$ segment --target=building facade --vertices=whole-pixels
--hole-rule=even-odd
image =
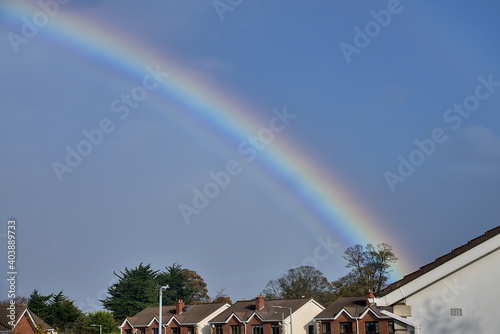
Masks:
[[[211,330],[208,324],[209,320],[215,317],[229,307],[229,304],[216,303],[212,304],[203,304],[185,305],[183,301],[179,300],[175,306],[162,306],[162,334],[210,334]],[[120,326],[121,334],[159,334],[159,306],[147,308],[132,317],[127,317]]]
[[[370,290],[365,296],[359,297],[342,297],[338,299],[319,314],[314,319],[317,325],[318,334],[349,334],[353,333],[362,334],[394,334],[397,321],[393,318],[381,312],[383,310],[392,311],[392,307],[380,308],[374,303],[374,295]]]
[[[209,322],[212,329],[212,334],[315,334],[313,318],[325,308],[312,299],[265,300],[260,294],[255,300],[247,301],[245,300],[237,302]]]
[[[376,303],[380,306],[392,306],[394,315],[406,323],[408,327],[399,329],[395,333],[444,334],[467,334],[472,333],[495,334],[500,332],[500,318],[496,313],[496,303],[500,298],[500,294],[497,286],[500,281],[500,225],[466,244],[441,257],[390,285],[385,289],[377,293]]]
[[[0,305],[0,334],[31,334],[35,333],[38,325],[50,333],[57,334],[53,328],[29,310],[29,308],[24,304],[12,305]]]

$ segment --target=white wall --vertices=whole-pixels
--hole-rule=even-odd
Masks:
[[[211,327],[208,323],[215,317],[231,306],[229,304],[225,304],[225,305],[216,310],[215,312],[206,318],[198,324],[197,329],[198,334],[211,334]]]
[[[448,275],[440,278],[434,283],[417,291],[404,285],[399,292],[406,297],[406,305],[412,305],[412,317],[407,318],[421,325],[421,334],[468,334],[472,333],[491,334],[500,334],[500,315],[498,311],[500,304],[500,250],[492,248],[492,252],[459,269],[460,260],[460,255],[455,262],[455,270],[448,271]],[[462,309],[463,316],[451,316],[449,311],[453,308]],[[500,235],[487,242],[500,244]],[[385,304],[382,298],[380,304]],[[433,274],[432,270],[426,275]],[[423,279],[424,282],[428,277]]]
[[[308,326],[311,325],[315,326],[315,322],[312,319],[325,309],[319,304],[312,300],[310,301],[297,310],[292,314],[292,326],[293,334],[308,334]],[[284,319],[285,325],[283,332],[289,334],[289,316]]]

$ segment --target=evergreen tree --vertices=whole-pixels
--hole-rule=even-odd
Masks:
[[[47,295],[49,296],[44,296],[39,293],[36,288],[31,294],[28,300],[28,306],[31,311],[35,313],[38,317],[47,322],[47,317],[49,314],[49,302],[53,295],[53,294]]]
[[[190,295],[193,295],[193,289],[187,286],[188,279],[185,273],[180,264],[175,263],[168,267],[165,267],[166,271],[158,274],[157,279],[157,284],[163,286],[167,286],[168,284],[168,288],[163,294],[163,305],[174,305],[177,301],[177,300],[181,299],[187,304],[191,303]]]
[[[62,290],[57,294],[51,294],[46,296],[42,295],[35,288],[28,301],[28,308],[53,328],[58,328],[63,331],[66,330],[72,330],[75,322],[80,315],[84,314],[74,304],[74,302],[64,295]]]
[[[79,310],[77,306],[75,306],[73,301],[72,301],[60,291],[59,293],[53,296],[49,306],[49,314],[47,317],[47,323],[62,330],[72,330],[75,322],[78,317],[83,314],[81,310]]]
[[[118,274],[114,273],[118,277],[119,281],[108,288],[108,297],[101,301],[106,309],[112,312],[116,320],[120,321],[141,311],[148,306],[158,305],[159,295],[159,287],[168,285],[169,288],[163,292],[163,305],[173,305],[181,298],[186,304],[209,301],[208,292],[206,285],[201,276],[194,271],[187,269],[183,269],[181,265],[177,263],[165,268],[165,272],[154,271],[149,264],[144,266],[142,263],[137,267],[133,269],[124,268],[126,269]]]
[[[156,280],[158,272],[151,269],[150,264],[145,266],[141,263],[138,267],[131,269],[125,268],[119,275],[114,271],[114,275],[118,277],[119,281],[108,288],[108,292],[109,296],[105,299],[101,301],[106,309],[112,312],[116,320],[120,321],[141,311],[145,308],[150,306],[157,305],[157,293],[158,289]]]

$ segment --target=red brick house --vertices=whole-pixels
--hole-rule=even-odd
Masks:
[[[314,318],[318,327],[318,334],[346,334],[350,333],[365,334],[391,334],[395,332],[395,319],[392,318],[382,313],[383,310],[392,312],[392,307],[387,307],[383,309],[378,307],[374,303],[374,295],[371,291],[362,297],[343,297],[338,299]]]
[[[228,308],[229,304],[216,303],[212,304],[203,304],[185,305],[183,301],[179,300],[175,306],[162,306],[162,334],[210,334],[210,330],[208,321]],[[131,317],[127,317],[120,326],[121,334],[158,334],[159,316],[159,306],[147,308]]]
[[[9,305],[0,305],[0,334],[31,334],[35,332],[37,326],[41,326],[49,332],[52,333],[57,334],[54,329],[38,317],[28,309],[27,305],[23,304],[18,304],[13,306]]]
[[[265,300],[260,294],[255,300],[247,301],[245,300],[237,302],[209,322],[212,328],[212,334],[290,334],[290,327],[294,334],[314,334],[314,323],[313,318],[325,308],[312,299]]]

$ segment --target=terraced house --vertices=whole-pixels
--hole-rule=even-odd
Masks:
[[[212,328],[212,334],[314,334],[315,330],[313,318],[325,308],[312,299],[265,300],[260,294],[256,299],[249,301],[243,300],[237,302],[209,322]]]
[[[370,290],[365,296],[359,297],[342,297],[338,299],[315,317],[319,334],[349,334],[353,333],[364,334],[390,334],[395,333],[395,325],[398,325],[390,314],[394,309],[391,307],[379,308],[374,302],[375,296]]]
[[[266,300],[260,295],[253,300],[241,300],[232,305],[224,304],[215,304],[185,305],[180,300],[177,305],[163,308],[163,317],[165,324],[161,334],[364,334],[467,334],[471,333],[492,334],[500,334],[500,318],[497,314],[496,306],[500,298],[497,286],[500,281],[500,225],[417,270],[376,293],[369,291],[365,296],[340,298],[326,308],[312,299],[294,299]],[[158,334],[158,307],[151,307],[125,320],[121,326],[122,334]]]
[[[207,322],[228,308],[229,304],[216,303],[212,304],[203,304],[185,305],[183,301],[179,300],[175,306],[162,306],[162,334],[210,334],[210,328]],[[127,317],[120,326],[121,334],[159,334],[159,306],[147,308],[131,317]]]

